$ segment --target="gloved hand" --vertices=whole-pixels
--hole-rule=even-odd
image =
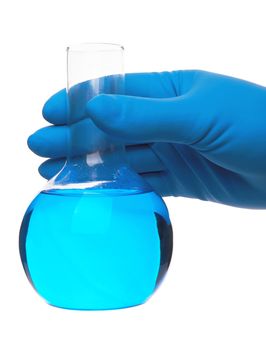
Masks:
[[[266,88],[246,81],[204,71],[189,70],[171,72],[126,74],[126,95],[99,95],[90,100],[87,105],[87,113],[98,127],[107,134],[122,140],[125,144],[129,162],[154,188],[162,196],[181,196],[201,199],[245,208],[266,208]],[[45,105],[43,111],[44,118],[55,125],[41,129],[28,138],[28,146],[38,155],[51,158],[40,166],[39,171],[42,176],[50,178],[63,166],[67,150],[68,134],[69,127],[65,125],[66,121],[66,94],[64,89],[50,98]],[[70,126],[80,132],[80,142],[75,148],[76,154],[87,153],[83,141],[90,138],[90,130],[86,118]]]

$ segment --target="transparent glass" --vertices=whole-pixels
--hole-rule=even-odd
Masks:
[[[82,44],[67,48],[67,75],[68,121],[70,132],[70,139],[67,160],[62,170],[48,182],[45,188],[32,202],[26,212],[21,225],[19,245],[21,258],[26,275],[37,292],[51,305],[68,309],[91,310],[115,309],[134,306],[144,303],[156,290],[166,273],[171,260],[173,239],[171,225],[167,208],[163,200],[143,179],[130,168],[126,161],[124,145],[108,136],[95,126],[86,113],[86,105],[89,100],[100,93],[117,94],[124,94],[123,47],[115,44]],[[90,135],[86,140],[87,144],[80,145],[84,124],[79,124],[83,118],[86,122],[86,128]],[[84,155],[77,154],[77,145],[84,147]]]

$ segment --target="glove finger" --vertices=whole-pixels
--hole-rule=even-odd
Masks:
[[[195,122],[199,112],[195,110],[194,101],[190,94],[173,98],[161,99],[137,97],[121,95],[107,95],[103,94],[95,97],[87,103],[87,112],[97,126],[105,132],[119,139],[124,140],[141,143],[162,142],[175,142],[188,144],[194,140],[195,136],[193,131]]]
[[[97,150],[102,146],[113,141],[110,137],[97,128],[95,126],[92,121],[88,119],[85,119],[72,125],[71,127],[67,126],[51,126],[42,128],[38,130],[28,138],[28,147],[36,154],[42,157],[51,158],[66,157],[71,151],[71,155],[80,155],[93,152]],[[71,138],[76,141],[71,143],[71,150],[70,147],[70,140]]]
[[[75,85],[71,87],[68,95],[66,89],[61,90],[52,96],[45,104],[42,111],[44,119],[53,124],[58,125],[71,124],[77,122],[85,118],[84,110],[83,106],[85,106],[87,101],[95,95],[95,86],[101,86],[103,91],[110,93],[112,92],[112,85],[110,81],[109,77],[100,78],[101,81],[96,80],[98,84],[95,84],[95,80],[91,80],[80,83]],[[71,112],[68,107],[69,101],[71,101]],[[67,117],[70,116],[71,120]]]
[[[40,129],[28,138],[28,147],[37,155],[47,158],[58,158],[65,157],[69,154],[70,132],[70,127],[66,126],[49,126]],[[75,141],[72,145],[72,155],[80,155],[89,153],[101,146],[102,144],[106,142],[107,135],[101,132],[98,128],[96,133],[95,130],[95,126],[89,119],[85,119],[77,123],[76,123],[71,126],[72,136],[74,136]],[[108,141],[112,142],[113,141],[110,137]],[[130,142],[125,144],[129,146]],[[132,157],[134,156],[135,152],[133,152]],[[139,161],[138,156],[137,159]],[[147,164],[148,168],[149,164]]]
[[[48,99],[44,105],[42,110],[42,114],[45,120],[46,120],[50,123],[57,125],[63,125],[67,123],[67,96],[66,89],[62,89],[53,95]]]
[[[193,79],[194,71],[185,71],[162,72],[136,73],[129,73],[125,74],[125,94],[135,96],[159,98],[168,98],[178,96],[190,89]],[[50,97],[44,105],[42,113],[44,118],[49,122],[55,125],[63,125],[67,123],[67,96],[66,89],[62,89]],[[180,82],[182,82],[182,86],[180,86]]]
[[[53,159],[49,159],[45,161],[39,166],[38,170],[40,175],[46,179],[50,179],[51,178],[59,172],[63,167],[66,161],[66,158],[55,158]]]
[[[141,145],[139,146],[133,146],[135,147],[130,146],[126,148],[126,158],[130,166],[138,173],[158,172],[164,170],[163,164],[151,148],[147,145]],[[40,165],[39,170],[40,175],[47,179],[49,179],[59,172],[63,166],[67,158],[52,158],[54,159],[49,159],[44,162]]]
[[[29,149],[39,156],[48,158],[61,157],[65,156],[67,152],[69,140],[69,128],[66,126],[51,126],[38,129],[34,134],[30,135],[27,142]]]
[[[179,95],[179,91],[178,84],[179,79],[178,78],[180,71],[170,72],[163,72],[137,73],[127,73],[125,76],[125,94],[127,95],[143,97],[166,98],[175,97]]]

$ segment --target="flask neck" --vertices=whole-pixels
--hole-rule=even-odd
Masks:
[[[99,190],[104,189],[132,191],[139,192],[147,192],[152,190],[149,184],[144,181],[129,165],[126,158],[124,146],[111,144],[105,151],[98,150],[85,155],[68,157],[64,166],[60,172],[53,178],[49,181],[44,189],[46,191],[56,189],[77,189],[86,191],[89,190]]]
[[[126,190],[146,192],[151,190],[150,186],[137,174],[132,170],[127,163],[125,155],[124,146],[113,139],[98,128],[96,126],[86,113],[86,107],[89,100],[102,93],[113,94],[124,94],[123,54],[123,48],[117,45],[103,44],[96,47],[93,45],[87,45],[76,48],[68,48],[67,53],[67,80],[68,124],[70,132],[70,138],[68,144],[68,158],[62,170],[53,178],[48,183],[45,190],[58,189],[105,189]]]

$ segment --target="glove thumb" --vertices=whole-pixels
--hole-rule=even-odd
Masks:
[[[148,98],[123,95],[115,95],[101,94],[91,99],[87,104],[87,112],[94,122],[102,131],[125,141],[130,141],[139,143],[160,142],[170,142],[189,143],[191,138],[191,126],[193,123],[193,104],[186,95],[172,98]]]

